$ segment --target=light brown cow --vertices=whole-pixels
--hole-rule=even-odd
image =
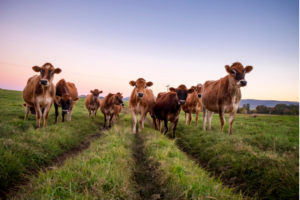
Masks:
[[[252,66],[248,66],[244,67],[241,63],[235,61],[231,66],[227,65],[225,66],[226,72],[227,70],[228,75],[216,81],[206,81],[203,87],[202,98],[202,102],[204,110],[203,115],[203,130],[206,130],[206,119],[208,122],[208,129],[211,130],[211,120],[213,112],[219,113],[220,120],[221,124],[221,132],[223,131],[224,123],[225,125],[224,113],[229,113],[230,116],[229,121],[229,131],[228,129],[229,134],[232,134],[232,125],[234,121],[235,116],[238,109],[238,106],[241,99],[241,94],[240,87],[246,86],[247,82],[245,79],[245,74],[251,72],[253,68]]]
[[[64,117],[66,113],[67,115],[67,120],[70,121],[71,119],[72,111],[73,107],[76,103],[79,98],[78,99],[78,94],[77,89],[74,83],[68,82],[67,82],[63,79],[61,79],[56,85],[56,100],[54,101],[55,111],[55,123],[57,123],[59,113],[58,111],[58,107],[62,107],[62,122],[64,122]]]
[[[193,86],[190,88],[194,90],[194,92],[188,94],[186,101],[184,105],[182,105],[182,108],[185,113],[186,123],[188,125],[190,125],[192,118],[192,114],[196,114],[196,116],[195,121],[197,126],[198,124],[199,113],[202,111],[202,103],[201,99],[202,85],[200,84],[196,85],[198,86]]]
[[[28,119],[29,110],[36,114],[36,128],[40,128],[41,118],[43,115],[44,121],[43,126],[46,127],[47,123],[48,114],[53,102],[55,98],[55,88],[52,82],[53,82],[54,74],[59,74],[62,70],[59,68],[54,68],[51,63],[45,63],[42,67],[36,66],[32,67],[33,70],[40,73],[40,75],[36,75],[29,78],[25,87],[23,91],[23,98],[25,102],[26,111],[25,112],[25,120]]]
[[[101,103],[100,108],[101,111],[104,115],[104,128],[111,128],[112,119],[113,119],[115,111],[114,108],[115,105],[122,105],[123,103],[122,98],[123,100],[123,98],[122,94],[118,92],[119,93],[114,94],[110,93],[105,97]],[[108,121],[108,125],[107,127],[107,123]]]
[[[153,120],[153,125],[156,125],[155,120],[153,114],[153,108],[155,104],[155,98],[153,93],[152,90],[147,88],[147,87],[151,87],[153,84],[151,81],[147,82],[142,78],[140,78],[135,81],[130,81],[129,84],[134,87],[129,100],[129,107],[132,117],[132,123],[133,133],[136,133],[137,115],[140,114],[139,125],[139,132],[141,132],[144,127],[144,120],[148,112],[149,112]]]
[[[99,89],[95,89],[90,91],[92,93],[88,95],[85,100],[85,106],[88,111],[89,118],[93,113],[96,118],[97,111],[100,106],[100,102],[99,95],[100,94],[103,92],[98,90]]]

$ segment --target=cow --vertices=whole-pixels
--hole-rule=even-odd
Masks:
[[[104,128],[111,128],[112,119],[113,119],[115,113],[114,106],[117,105],[122,105],[123,103],[123,98],[122,94],[118,92],[119,93],[114,94],[110,93],[102,100],[100,107],[101,112],[104,114]],[[108,121],[108,125],[107,127],[107,123]]]
[[[62,107],[62,122],[64,122],[64,119],[66,113],[67,115],[67,120],[70,121],[71,119],[72,111],[73,107],[76,103],[79,98],[78,99],[78,94],[77,89],[74,83],[68,82],[67,82],[63,79],[61,79],[56,85],[56,98],[54,102],[55,110],[55,123],[57,123],[58,119],[59,112],[58,111],[58,107]]]
[[[178,121],[181,108],[181,106],[185,104],[186,100],[188,94],[193,92],[195,90],[192,88],[188,90],[186,86],[182,84],[183,85],[179,85],[176,89],[172,87],[170,88],[170,92],[166,93],[159,93],[153,110],[154,110],[154,115],[158,124],[158,129],[161,129],[161,122],[163,119],[165,127],[164,129],[164,133],[165,135],[168,131],[168,121],[169,121],[173,124],[172,131],[172,138],[175,138],[175,132]]]
[[[153,120],[153,125],[155,126],[156,125],[154,116],[153,115],[153,108],[155,104],[155,98],[153,93],[151,89],[147,88],[152,86],[154,84],[150,81],[146,82],[146,80],[142,78],[140,78],[135,81],[130,81],[129,84],[134,87],[131,94],[129,101],[129,109],[131,113],[132,119],[132,127],[133,133],[136,133],[137,126],[137,117],[138,113],[140,115],[138,132],[139,131],[140,133],[144,127],[144,121],[147,114],[149,112]]]
[[[90,93],[92,94],[87,95],[86,99],[85,100],[85,106],[88,111],[88,116],[90,117],[93,113],[96,118],[97,111],[100,106],[100,102],[99,95],[100,94],[104,91],[100,91],[97,89],[93,89],[95,90],[90,90]]]
[[[195,91],[189,94],[188,95],[186,101],[184,105],[182,105],[182,108],[185,113],[186,124],[189,125],[190,125],[192,118],[192,114],[196,114],[195,122],[197,127],[198,123],[199,114],[202,110],[201,94],[202,90],[202,86],[203,85],[199,84],[196,86],[192,86],[191,88]]]
[[[208,123],[208,129],[211,130],[211,120],[213,112],[219,113],[220,120],[221,124],[221,128],[220,129],[222,133],[225,122],[224,113],[229,113],[230,116],[229,121],[229,128],[228,133],[232,135],[232,127],[236,113],[238,109],[239,103],[241,99],[241,92],[240,87],[243,87],[247,85],[247,81],[245,79],[245,74],[251,72],[253,68],[252,66],[248,66],[244,67],[241,63],[235,62],[230,66],[225,64],[225,68],[228,75],[216,81],[206,81],[203,86],[202,98],[203,112],[203,130],[206,131],[206,120]]]
[[[54,74],[58,74],[61,72],[61,68],[56,68],[50,63],[46,63],[40,67],[38,66],[32,66],[33,71],[40,73],[39,75],[35,75],[28,79],[27,83],[22,93],[25,104],[25,115],[24,119],[27,120],[28,118],[29,111],[36,114],[36,127],[39,128],[41,123],[42,116],[44,120],[43,127],[47,127],[47,122],[49,111],[55,98],[55,88],[53,83]]]

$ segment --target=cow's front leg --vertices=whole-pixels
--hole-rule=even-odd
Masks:
[[[55,113],[55,123],[57,123],[59,114],[58,107],[58,106],[54,101]]]
[[[172,138],[175,138],[175,133],[178,122],[178,118],[173,122],[172,133]]]
[[[132,129],[133,133],[136,133],[136,128],[137,120],[136,113],[133,111],[131,111],[132,119]]]
[[[199,111],[197,111],[196,114],[195,121],[197,127],[198,125],[198,121],[199,115]]]
[[[40,128],[40,126],[42,114],[39,103],[37,103],[35,104],[36,118],[36,128]]]
[[[213,112],[207,110],[207,115],[206,115],[208,123],[208,130],[211,130],[211,122],[213,114]]]
[[[47,121],[49,112],[52,105],[52,103],[49,103],[44,110],[43,115],[44,120],[43,127],[46,127],[47,125]]]
[[[146,115],[145,111],[144,113],[143,111],[140,116],[139,123],[139,132],[142,132],[142,130],[144,127],[144,119]]]
[[[111,114],[110,113],[109,124],[109,128],[111,128],[113,116],[115,115]]]
[[[164,119],[164,123],[165,127],[164,129],[164,133],[165,135],[168,131],[168,123],[167,119]]]
[[[104,128],[108,127],[106,126],[107,122],[107,116],[104,112]]]
[[[26,103],[25,110],[25,115],[24,120],[27,120],[28,118],[29,113],[30,109],[28,105]]]
[[[223,132],[224,124],[225,124],[224,111],[220,109],[219,112],[219,116],[221,125],[220,129],[221,133]]]

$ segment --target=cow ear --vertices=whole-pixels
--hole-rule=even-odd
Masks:
[[[99,90],[99,94],[103,92],[102,89],[100,92]]]
[[[76,101],[80,99],[77,97],[73,100]]]
[[[168,91],[172,92],[176,92],[176,89],[172,87],[168,89],[170,90]]]
[[[34,66],[32,67],[33,71],[38,72],[40,72],[41,68],[37,66]]]
[[[245,68],[245,72],[248,73],[252,71],[253,67],[251,66],[246,66]]]
[[[128,83],[132,86],[135,86],[136,84],[136,82],[135,81],[131,81]]]
[[[95,91],[91,90],[90,89],[90,93],[93,93]]]
[[[194,89],[192,88],[188,90],[188,93],[190,93],[194,92]]]
[[[225,68],[227,72],[228,73],[234,76],[235,76],[236,72],[233,68],[232,70],[231,67],[229,65],[225,65]]]
[[[53,73],[59,74],[62,70],[60,68],[56,68]]]
[[[154,84],[150,81],[146,83],[147,88],[148,87],[150,87]]]

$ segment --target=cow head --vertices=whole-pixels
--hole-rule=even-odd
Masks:
[[[186,86],[182,84],[183,85],[178,86],[176,89],[172,87],[168,89],[171,91],[169,92],[176,92],[177,95],[179,100],[178,104],[182,104],[181,105],[185,104],[185,103],[188,93],[192,93],[194,90],[195,89],[191,88],[188,90]]]
[[[93,96],[94,101],[97,102],[99,97],[99,94],[103,92],[104,91],[100,91],[97,89],[93,89],[95,90],[90,90],[90,91]]]
[[[55,73],[58,74],[62,71],[61,70],[60,68],[54,68],[52,64],[50,63],[46,63],[41,67],[37,66],[33,66],[32,69],[36,72],[40,72],[40,79],[39,84],[46,87],[50,86],[50,83],[52,83],[53,79]]]
[[[253,68],[252,66],[248,66],[244,67],[241,63],[237,62],[236,62],[231,65],[232,66],[226,65],[225,68],[228,73],[229,73],[229,77],[231,77],[234,81],[235,84],[239,87],[243,87],[247,85],[247,81],[245,79],[245,74],[251,72]]]
[[[138,98],[143,98],[145,91],[146,88],[151,86],[154,84],[151,81],[147,82],[142,78],[140,78],[135,81],[130,81],[129,83],[130,85],[135,87],[135,91]]]
[[[114,104],[116,105],[120,105],[124,106],[123,99],[122,101],[123,97],[122,94],[118,92],[118,94],[117,92],[114,96]]]
[[[193,89],[199,99],[200,99],[202,95],[201,96],[202,90],[202,84],[197,84],[196,86],[192,86],[191,89]]]
[[[73,102],[78,100],[78,98],[77,98],[73,100],[71,96],[68,94],[63,94],[62,97],[59,97],[58,100],[59,105],[62,107],[62,112],[64,113],[68,113],[70,110],[71,106],[73,103]]]

